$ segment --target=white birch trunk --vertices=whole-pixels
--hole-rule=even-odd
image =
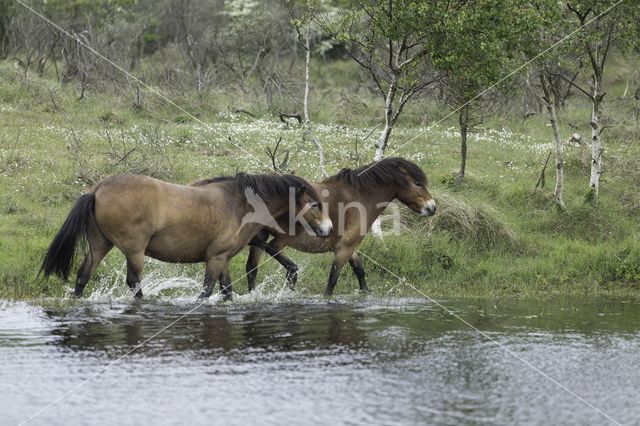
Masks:
[[[374,161],[378,161],[382,159],[388,143],[389,138],[393,128],[393,104],[397,89],[397,82],[395,78],[393,78],[389,87],[385,102],[385,126],[376,145],[376,149]]]
[[[551,102],[547,106],[550,116],[550,121],[554,136],[555,151],[556,157],[556,178],[554,192],[554,198],[559,206],[563,209],[565,208],[563,197],[564,175],[563,147],[560,135],[555,105]]]
[[[303,107],[304,111],[305,126],[306,128],[305,133],[310,138],[318,153],[319,159],[319,167],[324,178],[329,176],[326,170],[325,165],[324,154],[323,147],[314,135],[310,119],[309,108],[310,77],[310,61],[311,57],[310,34],[310,25],[308,25],[306,34],[305,47],[306,58],[305,65],[305,82],[304,105]]]
[[[393,78],[389,87],[385,101],[385,126],[377,142],[374,161],[379,161],[383,158],[394,123],[393,122],[393,103],[397,90],[397,83],[395,78]],[[373,222],[371,229],[372,235],[380,239],[383,239],[383,235],[381,227],[381,221],[379,217]]]
[[[539,76],[544,95],[543,99],[549,115],[550,123],[552,128],[554,139],[556,159],[556,177],[554,193],[554,198],[559,206],[564,210],[565,208],[563,197],[564,175],[563,148],[558,123],[556,107],[556,103],[551,99],[551,95],[544,72],[540,72]]]
[[[383,239],[383,234],[381,226],[381,220],[379,216],[373,223],[371,227],[371,233],[377,238],[381,240]]]
[[[592,126],[591,163],[590,187],[593,192],[594,190],[594,196],[597,198],[599,190],[600,177],[602,172],[602,153],[603,151],[600,136],[601,131],[600,122],[600,109],[602,98],[600,91],[600,83],[597,78],[594,78],[593,84],[592,105],[591,128]]]

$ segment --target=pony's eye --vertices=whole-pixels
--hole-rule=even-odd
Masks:
[[[309,203],[310,207],[313,208],[317,208],[319,205],[319,203],[317,202],[313,202]]]
[[[419,182],[414,182],[415,185],[419,187],[422,187],[423,185],[423,183]]]

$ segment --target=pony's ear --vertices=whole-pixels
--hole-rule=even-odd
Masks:
[[[297,199],[298,198],[302,196],[306,193],[306,186],[302,186],[297,190],[296,195]]]

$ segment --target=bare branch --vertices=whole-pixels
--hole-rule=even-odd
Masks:
[[[588,92],[581,87],[572,80],[568,79],[567,77],[560,73],[551,73],[551,75],[558,76],[573,87],[577,89],[586,96],[590,99],[593,100],[593,96]]]

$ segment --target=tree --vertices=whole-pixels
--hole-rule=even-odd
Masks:
[[[536,12],[536,30],[533,36],[535,49],[528,52],[527,57],[536,61],[535,71],[540,84],[541,98],[547,110],[554,140],[555,152],[555,176],[554,199],[559,208],[565,210],[564,197],[564,168],[563,147],[558,120],[558,109],[563,107],[572,87],[557,75],[570,76],[569,81],[575,81],[581,67],[581,61],[577,58],[572,58],[571,51],[561,44],[568,34],[567,14],[562,5],[554,0],[534,0],[532,3]],[[545,52],[543,56],[539,56],[540,51]]]
[[[299,19],[295,18],[293,9],[290,1],[287,2],[289,9],[289,13],[292,18],[292,23],[297,33],[298,39],[305,52],[305,83],[303,107],[305,130],[304,137],[311,140],[318,153],[321,174],[325,177],[329,176],[325,166],[324,151],[322,146],[315,135],[312,127],[309,110],[310,76],[310,65],[312,49],[311,44],[311,35],[313,22],[313,18],[320,12],[321,5],[318,0],[305,0],[304,11]]]
[[[10,30],[11,24],[16,14],[16,3],[12,0],[0,0],[0,59],[3,59],[8,53],[10,45]]]
[[[604,74],[606,61],[612,49],[616,47],[624,51],[630,49],[637,40],[638,32],[638,27],[637,23],[640,18],[640,3],[633,1],[622,2],[615,0],[572,0],[566,2],[567,8],[573,16],[574,27],[580,28],[574,44],[579,52],[583,52],[590,67],[591,77],[587,87],[564,77],[564,79],[589,99],[592,105],[591,112],[591,166],[588,199],[596,201],[599,193],[600,179],[602,172],[602,160],[604,150],[601,136],[604,129],[602,122],[602,106],[605,94],[604,85]]]
[[[490,96],[495,91],[507,89],[509,83],[494,86],[521,61],[524,47],[530,40],[529,35],[532,29],[531,9],[521,0],[504,0],[498,8],[492,0],[458,1],[440,2],[447,8],[439,13],[443,18],[434,22],[436,26],[429,30],[437,32],[437,36],[428,38],[433,42],[430,48],[433,66],[445,75],[444,83],[447,91],[447,100],[452,110],[452,114],[457,113],[461,142],[461,154],[458,181],[465,177],[467,157],[467,138],[470,127],[483,121],[494,105],[494,99]],[[433,5],[424,7],[433,10]]]
[[[565,208],[563,193],[564,183],[564,170],[563,147],[558,122],[556,105],[558,101],[557,95],[550,89],[553,85],[550,77],[551,73],[547,67],[542,65],[538,71],[538,75],[543,94],[542,98],[549,115],[549,119],[553,133],[555,150],[556,170],[556,175],[554,191],[554,199],[557,205],[564,211]]]
[[[345,11],[337,25],[325,25],[337,40],[345,46],[347,54],[361,66],[369,75],[374,85],[374,89],[384,102],[384,127],[376,144],[375,161],[380,160],[384,155],[392,131],[406,104],[417,94],[437,81],[437,77],[432,73],[428,63],[428,52],[426,44],[429,33],[420,25],[429,21],[429,7],[424,7],[423,2],[415,0],[356,0],[356,7]],[[419,18],[418,13],[422,13],[423,17]]]

